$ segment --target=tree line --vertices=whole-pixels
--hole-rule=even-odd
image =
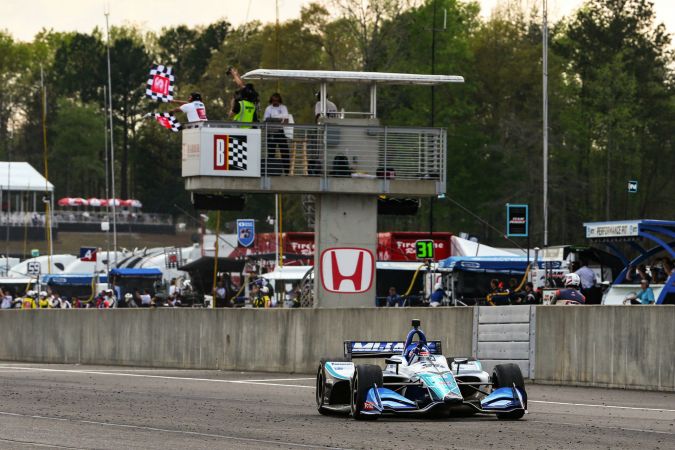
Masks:
[[[412,87],[382,88],[378,94],[378,114],[384,124],[439,126],[448,128],[448,198],[433,200],[433,224],[429,224],[431,201],[424,200],[417,217],[380,217],[381,230],[427,229],[465,231],[489,241],[501,237],[484,223],[503,228],[506,202],[530,204],[532,243],[542,244],[542,30],[540,13],[508,6],[494,11],[490,18],[481,18],[478,3],[456,0],[369,0],[329,0],[304,6],[298,18],[277,24],[252,21],[235,27],[225,18],[195,29],[182,25],[151,32],[128,26],[112,27],[110,48],[117,187],[119,196],[139,198],[147,211],[179,213],[178,207],[190,209],[180,174],[180,136],[141,119],[146,112],[168,109],[144,98],[145,82],[152,62],[173,65],[181,99],[194,90],[201,92],[210,119],[224,119],[235,87],[225,72],[234,65],[243,72],[257,68],[317,69],[423,73],[434,73],[464,75],[466,83],[430,88]],[[577,12],[551,25],[549,53],[549,159],[550,243],[580,240],[584,221],[648,217],[674,219],[675,197],[673,134],[675,127],[674,55],[669,33],[656,19],[652,3],[647,0],[587,0]],[[30,42],[17,41],[7,32],[0,32],[0,158],[28,162],[43,170],[40,74],[45,78],[50,176],[58,196],[104,196],[105,175],[107,55],[105,35],[98,28],[91,33],[42,31]],[[263,108],[270,94],[278,90],[297,122],[312,123],[314,100],[311,85],[267,82],[256,84]],[[338,84],[330,90],[332,101],[348,110],[366,109],[368,91]],[[284,230],[307,230],[299,196],[285,196]],[[274,210],[269,196],[254,196],[248,203],[245,215],[262,220]],[[639,180],[638,194],[628,194],[627,180]]]

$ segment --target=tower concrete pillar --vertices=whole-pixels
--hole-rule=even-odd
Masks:
[[[377,230],[377,195],[319,194],[316,198],[315,217],[314,306],[322,308],[347,307],[375,307],[376,287]]]

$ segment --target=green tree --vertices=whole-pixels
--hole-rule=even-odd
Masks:
[[[58,100],[58,113],[52,127],[54,131],[53,144],[49,154],[50,174],[51,181],[55,186],[57,196],[86,197],[103,195],[104,166],[100,156],[105,140],[105,117],[99,105],[95,103],[84,104],[64,98]]]

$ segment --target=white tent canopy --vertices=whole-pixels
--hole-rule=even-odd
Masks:
[[[452,236],[451,241],[452,248],[451,253],[452,256],[506,256],[513,257],[514,253],[501,249],[481,244],[455,236]]]
[[[289,80],[320,83],[333,82],[344,82],[374,84],[405,85],[437,85],[447,83],[464,83],[464,78],[460,76],[446,75],[435,75],[367,72],[345,71],[305,70],[256,69],[243,75],[241,79],[250,80]]]
[[[26,162],[0,162],[0,190],[7,191],[27,191],[42,192],[46,191],[53,192],[54,186],[39,173],[36,169]]]

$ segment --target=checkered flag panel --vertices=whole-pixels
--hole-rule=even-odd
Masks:
[[[164,112],[166,113],[152,113],[157,122],[164,127],[174,132],[178,132],[181,128],[181,124],[178,122],[173,114]]]
[[[229,170],[247,170],[247,140],[246,136],[230,136],[228,144],[228,164]]]
[[[173,73],[173,69],[171,66],[167,66],[160,64],[153,64],[147,84],[146,89],[146,96],[156,101],[169,102],[173,100],[174,86],[175,79]]]

